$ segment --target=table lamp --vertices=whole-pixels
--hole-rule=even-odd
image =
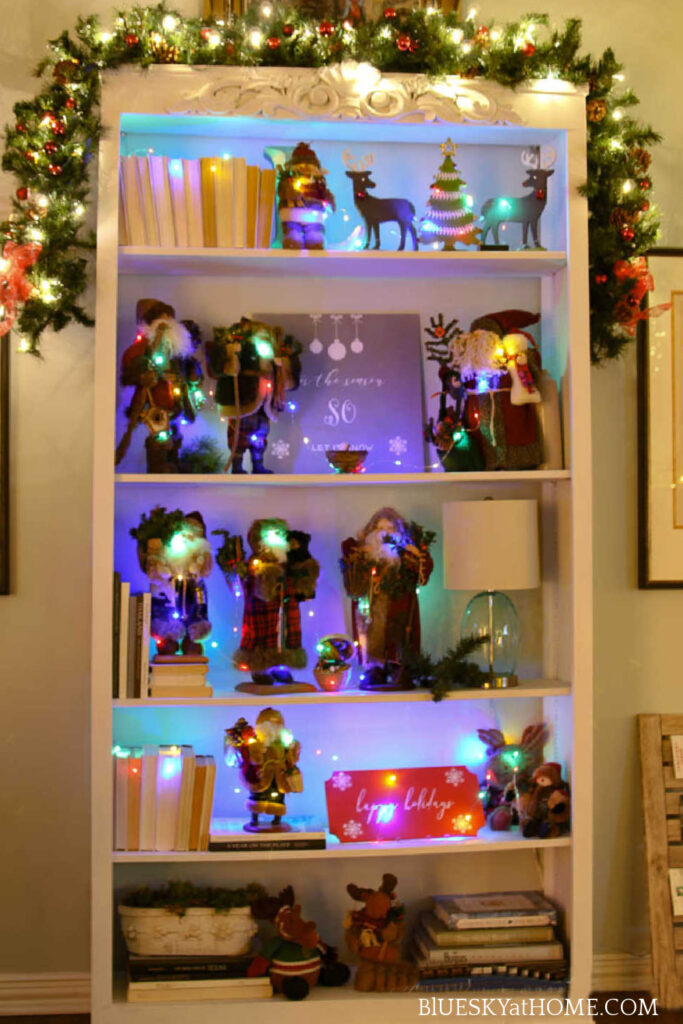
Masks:
[[[468,604],[463,615],[461,636],[489,636],[479,656],[474,658],[486,674],[483,688],[504,688],[517,685],[516,669],[521,641],[520,623],[514,604],[502,590],[533,589],[540,585],[539,560],[538,516],[536,500],[484,500],[443,503],[444,584],[447,589],[480,591]]]

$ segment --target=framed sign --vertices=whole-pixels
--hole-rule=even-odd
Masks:
[[[329,830],[343,843],[475,836],[486,821],[479,796],[479,780],[469,769],[461,766],[435,767],[349,771],[337,771],[325,783]]]
[[[418,314],[299,314],[255,313],[252,318],[279,325],[302,344],[300,386],[286,395],[293,408],[289,416],[286,410],[271,427],[268,445],[268,465],[278,473],[322,474],[329,470],[325,451],[347,447],[367,449],[364,469],[369,473],[424,472],[425,458],[420,318]]]
[[[638,343],[639,532],[639,588],[683,588],[683,249],[659,249],[648,253],[648,269],[652,275],[654,288],[650,293],[650,308],[666,305],[665,311],[640,321]]]
[[[10,590],[9,541],[9,517],[10,513],[9,502],[9,366],[10,358],[9,353],[10,335],[7,334],[0,339],[0,595],[8,595]]]

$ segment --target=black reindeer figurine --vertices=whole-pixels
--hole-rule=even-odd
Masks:
[[[400,239],[399,250],[405,250],[406,234],[410,232],[413,243],[413,249],[417,250],[417,235],[414,225],[415,209],[412,203],[405,199],[397,198],[388,198],[382,199],[369,195],[368,190],[377,187],[371,179],[371,172],[366,169],[374,163],[374,157],[371,153],[359,160],[353,160],[349,148],[342,153],[345,165],[350,169],[345,172],[352,181],[355,207],[364,219],[366,230],[365,250],[369,248],[373,230],[375,237],[375,249],[380,249],[380,224],[387,222],[396,222],[400,229]]]
[[[551,168],[557,153],[550,147],[543,147],[541,151],[536,147],[522,151],[521,160],[527,171],[527,178],[521,185],[534,191],[522,197],[512,197],[502,196],[486,200],[482,207],[481,220],[482,224],[481,245],[485,243],[488,232],[492,232],[494,243],[499,246],[499,227],[505,223],[521,223],[523,236],[522,248],[528,248],[528,235],[530,227],[535,248],[541,248],[538,228],[541,215],[546,206],[548,178],[555,172]]]

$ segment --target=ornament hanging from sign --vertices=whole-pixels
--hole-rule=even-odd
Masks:
[[[347,771],[336,771],[325,784],[329,829],[343,843],[475,836],[486,821],[479,796],[479,784],[476,776],[465,767],[436,767]]]

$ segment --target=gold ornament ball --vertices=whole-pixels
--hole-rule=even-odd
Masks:
[[[593,99],[587,101],[587,117],[589,122],[596,123],[600,122],[605,118],[607,111],[606,101],[602,99]]]

